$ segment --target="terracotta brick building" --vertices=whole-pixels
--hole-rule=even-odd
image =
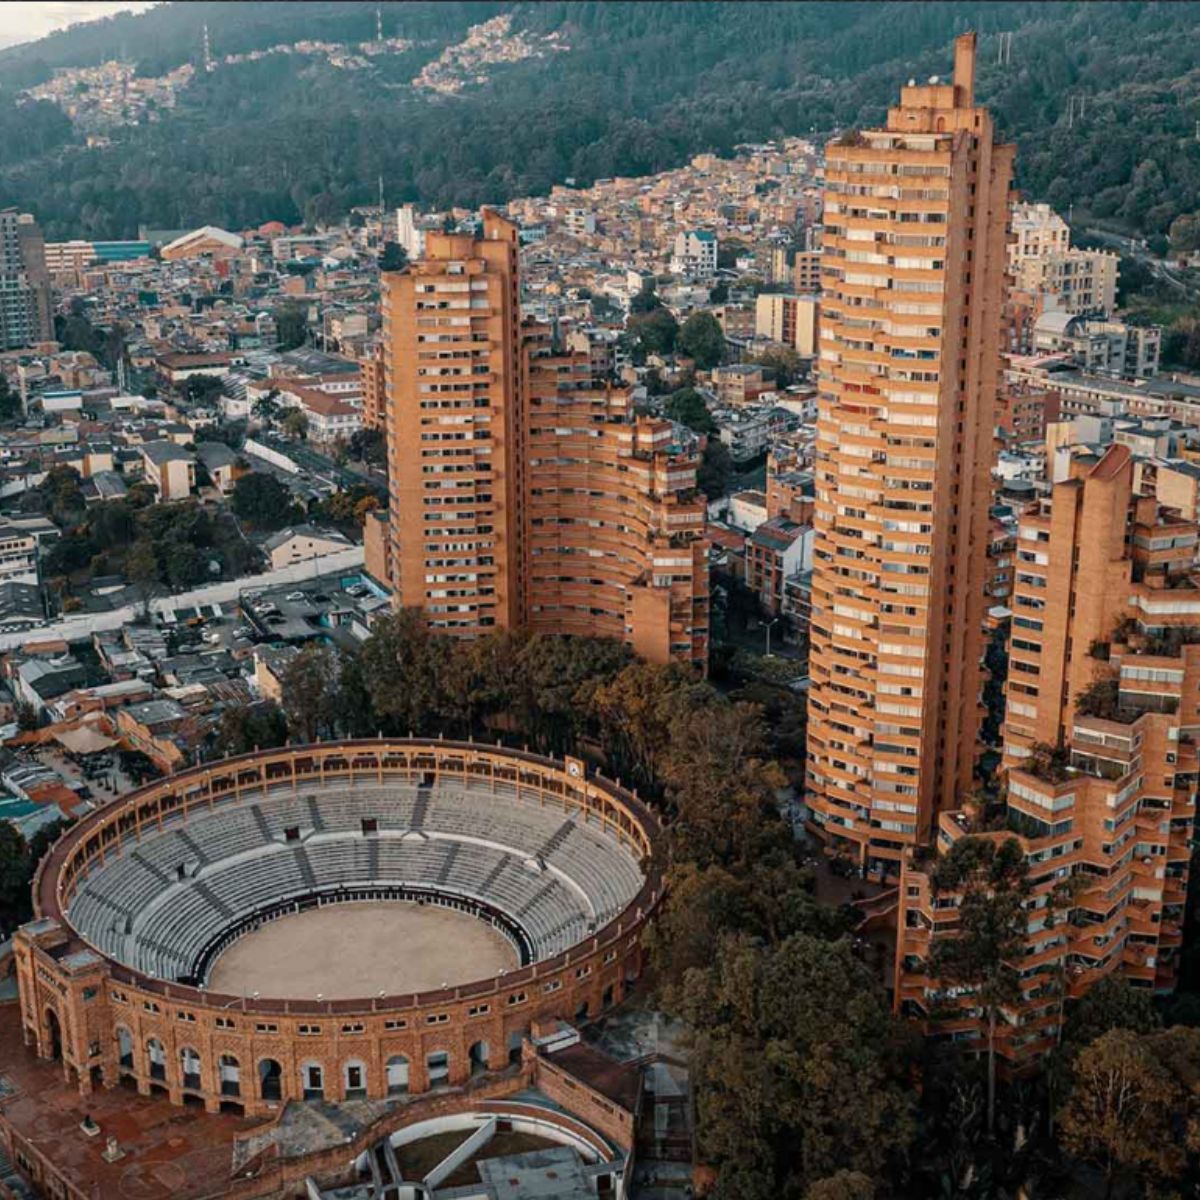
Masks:
[[[545,327],[520,322],[517,226],[485,210],[482,237],[429,233],[424,259],[384,278],[384,366],[391,496],[391,580],[397,604],[423,609],[431,628],[466,637],[526,625],[549,632],[586,632],[621,638],[653,661],[707,661],[708,591],[703,499],[696,488],[697,448],[674,444],[669,423],[634,419],[629,392],[595,381],[587,352],[560,353]]]
[[[1117,445],[1097,460],[1076,460],[1074,477],[1054,486],[1052,499],[1021,519],[1017,543],[1004,748],[1007,777],[1007,829],[982,835],[996,840],[1016,836],[1026,856],[1032,888],[1027,949],[1020,965],[1021,1000],[1003,1011],[999,1034],[1000,1052],[1019,1067],[1055,1046],[1062,1026],[1064,1004],[1110,974],[1152,991],[1170,991],[1175,983],[1182,936],[1197,782],[1196,736],[1200,733],[1200,577],[1194,572],[1198,526],[1133,491],[1134,464],[1128,448]],[[901,877],[895,996],[900,1011],[923,1020],[930,1031],[981,1046],[984,1038],[983,1018],[969,989],[950,991],[925,971],[932,939],[956,933],[957,896],[933,898],[927,872],[909,864]],[[965,810],[940,814],[937,835],[942,851],[977,829],[975,813]]]
[[[807,795],[813,832],[871,872],[896,877],[905,852],[933,837],[939,812],[953,807],[972,779],[979,723],[990,495],[1013,147],[997,143],[990,114],[974,102],[975,34],[956,39],[953,81],[905,86],[884,127],[831,142],[827,150],[812,610]]]

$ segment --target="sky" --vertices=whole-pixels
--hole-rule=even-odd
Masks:
[[[70,25],[107,16],[124,11],[141,11],[152,6],[152,0],[54,0],[3,0],[0,4],[0,47],[37,39]]]

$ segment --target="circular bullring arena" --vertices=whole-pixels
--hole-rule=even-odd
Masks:
[[[586,1020],[622,998],[641,970],[641,929],[659,898],[650,864],[658,826],[636,797],[569,759],[561,762],[472,743],[378,740],[291,747],[194,768],[119,798],[68,831],[44,861],[35,884],[37,918],[17,935],[16,952],[25,1037],[45,1057],[58,1057],[83,1092],[125,1081],[143,1092],[162,1091],[175,1100],[258,1115],[291,1100],[378,1100],[455,1084],[514,1062],[535,1025],[557,1019]]]

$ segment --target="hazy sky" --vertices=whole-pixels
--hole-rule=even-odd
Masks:
[[[139,11],[150,7],[153,0],[54,0],[3,0],[0,4],[0,46],[37,39],[66,26],[111,15],[123,11]]]

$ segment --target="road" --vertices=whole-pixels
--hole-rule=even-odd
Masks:
[[[1186,299],[1192,299],[1192,293],[1187,283],[1174,274],[1166,262],[1154,256],[1136,239],[1115,234],[1107,230],[1081,226],[1079,231],[1091,238],[1115,249],[1125,256],[1134,258],[1147,267],[1154,275],[1182,293]]]
[[[186,592],[150,600],[150,609],[156,613],[189,605],[219,603],[235,600],[247,588],[266,588],[289,583],[310,581],[315,575],[360,569],[364,561],[363,546],[355,546],[330,555],[260,574],[212,584]],[[54,623],[16,632],[0,634],[0,650],[10,650],[32,641],[60,638],[70,641],[81,641],[100,631],[115,629],[134,622],[139,615],[140,605],[128,605],[108,612],[72,615]]]

